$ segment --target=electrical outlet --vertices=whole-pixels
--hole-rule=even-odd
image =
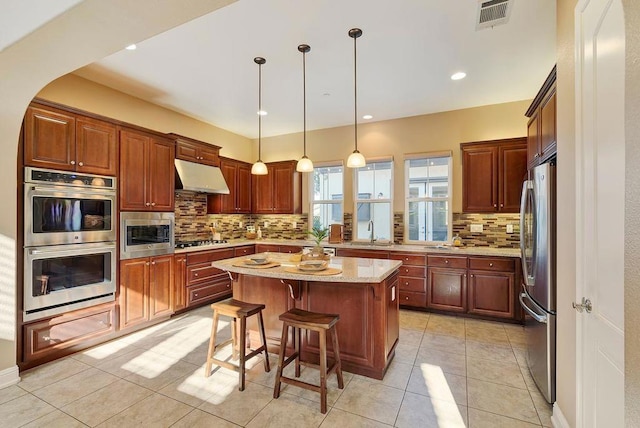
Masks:
[[[513,224],[507,224],[506,227],[506,232],[509,233],[513,233],[514,231]]]
[[[471,224],[470,227],[470,231],[473,233],[482,233],[483,231],[483,225],[481,224]]]
[[[298,222],[294,221],[291,223],[291,226],[294,230],[297,226],[297,223]]]
[[[243,228],[243,222],[241,221],[239,221],[239,227],[240,229]]]
[[[269,227],[269,223],[270,222],[266,221],[264,223],[264,228],[268,228]]]

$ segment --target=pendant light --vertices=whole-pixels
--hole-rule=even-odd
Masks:
[[[354,131],[355,149],[349,156],[347,160],[347,167],[354,168],[362,167],[366,165],[366,161],[363,155],[358,151],[357,140],[358,136],[357,131],[357,70],[356,39],[362,35],[362,30],[358,28],[354,28],[348,31],[349,37],[353,38],[354,42]]]
[[[302,44],[298,46],[298,51],[302,53],[303,61],[303,148],[304,146],[303,156],[298,162],[296,168],[297,172],[309,172],[313,171],[313,164],[311,160],[307,157],[306,152],[306,59],[305,61],[306,55],[310,50],[310,46],[306,44]]]
[[[267,175],[268,171],[267,166],[262,162],[261,157],[261,119],[263,115],[261,100],[261,69],[262,65],[266,63],[266,59],[259,57],[255,57],[254,61],[259,67],[259,107],[258,111],[259,125],[259,136],[258,141],[259,145],[258,154],[258,159],[253,165],[251,169],[251,174],[256,175]]]

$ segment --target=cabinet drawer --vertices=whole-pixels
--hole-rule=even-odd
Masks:
[[[232,295],[231,281],[227,279],[226,281],[217,281],[209,284],[187,287],[187,305],[189,307],[219,298],[230,296]]]
[[[248,246],[236,247],[234,250],[234,256],[237,257],[254,254],[255,252],[255,247],[254,245],[250,245]]]
[[[298,253],[302,251],[302,247],[298,246],[284,245],[280,245],[278,250],[282,253],[290,253],[288,254]]]
[[[399,276],[399,286],[401,291],[408,291],[426,293],[426,280],[423,278],[418,278],[403,276]]]
[[[420,266],[426,266],[426,255],[422,254],[399,253],[395,253],[391,252],[389,258],[393,260],[399,260],[403,262],[403,267],[405,265]]]
[[[278,252],[280,251],[280,247],[279,245],[271,244],[256,244],[255,249],[256,253],[267,252]]]
[[[187,284],[188,286],[206,281],[210,281],[219,277],[228,277],[226,272],[211,266],[209,263],[204,263],[199,265],[187,266]]]
[[[357,249],[339,248],[337,250],[337,255],[341,257],[353,257],[364,258],[385,259],[389,259],[389,254],[387,251],[377,250]]]
[[[404,265],[400,266],[399,271],[400,275],[405,276],[415,277],[419,277],[423,278],[426,277],[426,267],[411,266],[407,266],[403,264]]]
[[[422,307],[422,308],[426,307],[426,293],[422,293],[403,291],[399,291],[399,305],[405,306]]]
[[[225,259],[234,257],[234,248],[229,248],[227,249],[214,250],[191,253],[187,254],[187,265],[191,265]]]
[[[467,257],[451,256],[428,256],[427,265],[430,267],[442,267],[462,269],[467,269]]]
[[[38,321],[24,326],[24,362],[35,360],[51,352],[66,348],[92,338],[108,334],[115,331],[114,320],[115,304],[110,304],[103,306],[66,314],[57,318]]]
[[[469,260],[469,269],[478,270],[500,271],[505,272],[515,272],[515,259],[497,258],[482,258],[470,257]]]

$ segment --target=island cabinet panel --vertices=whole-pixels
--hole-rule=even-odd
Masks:
[[[83,116],[52,107],[33,104],[26,112],[24,124],[24,164],[30,166],[94,174],[115,176],[117,171],[117,138],[116,125],[100,120]]]
[[[389,259],[389,251],[374,250],[351,248],[337,248],[337,256],[344,257],[374,258],[375,259]]]
[[[264,304],[266,308],[262,311],[265,331],[269,352],[278,355],[282,330],[282,323],[279,319],[280,315],[296,306],[294,296],[299,296],[301,289],[300,281],[288,281],[290,285],[283,285],[279,279],[252,277],[248,282],[245,276],[239,275],[233,286],[233,297],[241,301],[258,304]],[[260,346],[259,332],[256,317],[249,317],[247,321],[247,329],[250,333],[251,343]]]
[[[122,129],[120,133],[121,152],[120,157],[120,209],[124,211],[155,211],[168,212],[174,210],[174,188],[175,174],[171,173],[174,167],[175,148],[172,142],[136,131]]]
[[[269,244],[256,244],[255,249],[256,253],[268,252],[291,253],[289,254],[298,253],[302,251],[302,246],[291,245]]]

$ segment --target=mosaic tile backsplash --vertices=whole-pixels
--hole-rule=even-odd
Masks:
[[[222,239],[239,239],[245,237],[246,226],[253,225],[262,229],[263,238],[278,239],[307,239],[308,221],[308,214],[289,215],[207,214],[207,198],[205,194],[186,191],[175,192],[175,240],[211,239],[210,225],[215,223]],[[478,246],[498,248],[519,248],[519,214],[477,214],[453,213],[453,234],[459,234],[465,246]],[[404,237],[404,212],[395,212],[394,217],[394,242],[402,244]],[[351,213],[344,213],[344,239],[349,242],[352,238],[353,219]],[[483,233],[471,233],[471,224],[483,224]],[[513,225],[513,233],[506,233],[507,224]]]

